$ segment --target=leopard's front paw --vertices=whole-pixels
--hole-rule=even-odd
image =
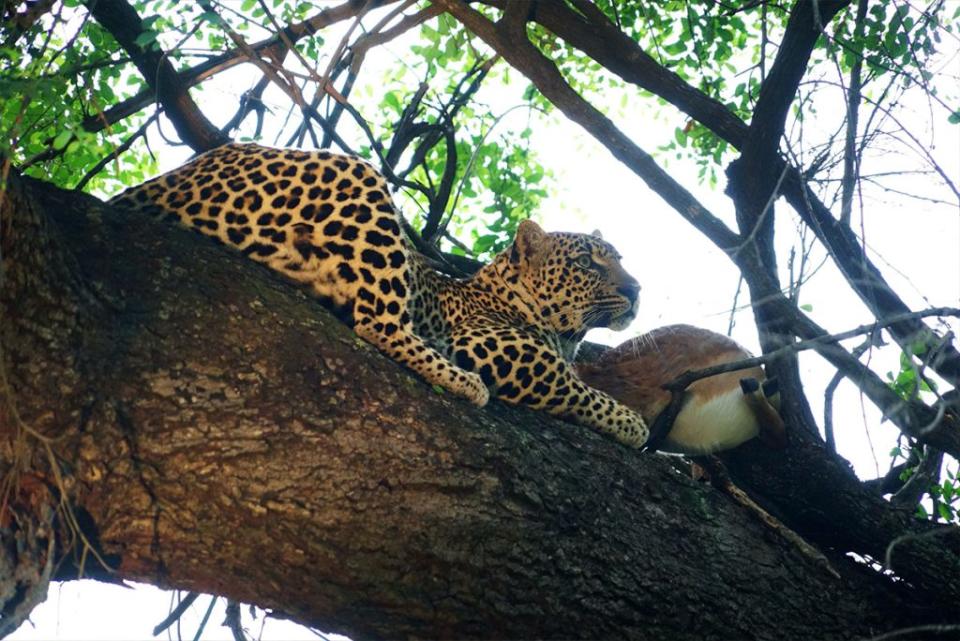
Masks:
[[[643,419],[638,414],[632,419],[617,427],[615,433],[616,438],[629,447],[640,448],[646,443],[649,437],[649,429]]]
[[[470,402],[479,407],[485,406],[489,400],[490,396],[490,392],[479,375],[475,373],[469,372],[466,375],[467,379],[464,384],[465,391],[462,393]]]

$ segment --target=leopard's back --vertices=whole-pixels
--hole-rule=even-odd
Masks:
[[[174,218],[183,225],[240,250],[244,254],[293,279],[310,285],[320,297],[329,298],[336,307],[349,311],[355,301],[362,298],[375,308],[379,304],[385,306],[405,296],[407,252],[398,221],[398,216],[383,177],[365,161],[355,157],[328,152],[273,149],[254,144],[228,144],[200,156],[180,168],[117,195],[110,203]]]

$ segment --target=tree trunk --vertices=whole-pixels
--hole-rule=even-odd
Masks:
[[[0,474],[21,480],[4,505],[19,526],[0,512],[5,560],[0,559],[0,607],[28,603],[23,590],[9,590],[17,553],[13,533],[44,520],[29,479],[39,479],[72,507],[59,507],[57,556],[62,578],[78,572],[214,593],[281,611],[298,621],[359,638],[488,638],[579,637],[654,639],[802,638],[847,639],[950,617],[949,608],[930,613],[926,595],[836,553],[831,560],[843,577],[840,581],[709,486],[692,481],[665,456],[639,454],[589,430],[494,402],[484,410],[435,391],[360,340],[305,293],[262,267],[187,230],[110,210],[91,198],[11,175],[0,211],[0,334],[6,385],[0,387]],[[70,523],[112,569],[106,573],[78,539],[69,547]]]

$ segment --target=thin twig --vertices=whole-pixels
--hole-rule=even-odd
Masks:
[[[951,525],[946,525],[920,533],[913,532],[905,534],[895,538],[889,543],[885,552],[884,567],[887,569],[895,572],[892,566],[892,558],[895,548],[901,544],[916,540],[923,540],[933,538],[943,534],[952,535],[956,535],[957,526]]]
[[[193,592],[189,592],[162,622],[154,627],[152,631],[153,636],[156,636],[178,621],[183,614],[193,603],[198,598],[199,593]]]
[[[833,424],[833,398],[836,390],[840,383],[846,375],[843,371],[838,370],[826,387],[824,393],[824,431],[826,447],[830,453],[836,454],[836,448]],[[880,332],[871,332],[863,343],[851,350],[851,355],[858,359],[871,347],[884,345]]]
[[[84,119],[83,126],[86,131],[95,133],[141,110],[153,101],[153,90],[143,90],[130,98],[123,100],[104,112],[95,114]],[[313,16],[301,22],[289,25],[282,30],[293,40],[298,40],[305,36],[312,35],[321,29],[346,19],[355,15],[358,9],[349,0],[342,4],[322,10]],[[247,61],[247,51],[236,48],[187,70],[178,73],[178,80],[186,89],[200,83],[210,77]],[[255,52],[274,47],[280,42],[278,35],[249,45]],[[396,0],[384,0],[385,4]]]
[[[916,467],[913,474],[899,490],[893,494],[890,500],[893,505],[913,508],[919,503],[925,494],[929,493],[931,485],[938,483],[943,461],[943,452],[927,445],[924,449],[920,463]]]
[[[212,613],[214,607],[218,598],[217,596],[212,596],[210,603],[205,613],[195,634],[193,641],[199,641]]]
[[[910,639],[914,639],[926,641],[934,641],[940,639],[944,641],[955,641],[960,633],[960,624],[930,624],[899,629],[873,637],[866,641],[894,641]]]
[[[840,223],[850,226],[853,201],[853,193],[859,171],[860,159],[856,152],[856,139],[858,128],[859,107],[861,98],[863,56],[856,56],[851,69],[847,105],[847,120],[844,153],[844,169],[842,185],[841,210]],[[854,32],[854,41],[862,41],[865,21],[869,0],[858,0]]]
[[[913,320],[933,316],[951,316],[960,317],[960,308],[940,307],[921,311],[900,314],[836,334],[824,335],[788,344],[762,355],[693,371],[686,372],[672,381],[662,386],[667,391],[682,391],[695,381],[708,377],[732,371],[736,371],[753,367],[767,363],[783,356],[821,347],[857,336],[873,332],[879,329],[909,320]]]
[[[356,39],[351,47],[350,62],[351,68],[355,74],[362,64],[367,53],[371,48],[381,45],[394,39],[414,27],[437,15],[442,12],[442,8],[436,5],[431,5],[413,14],[407,15],[396,25],[385,31],[379,31],[390,18],[394,17],[398,12],[408,7],[411,2],[406,2],[395,10],[392,14],[379,23],[370,31]]]
[[[737,286],[734,295],[729,315],[728,326],[726,334],[728,336],[732,336],[732,332],[735,326],[735,314],[738,309],[738,302],[744,280],[742,274],[738,278]]]
[[[130,148],[137,140],[145,134],[147,129],[159,116],[160,110],[158,109],[129,137],[109,154],[96,163],[81,179],[75,186],[74,190],[81,191],[90,180],[100,172],[109,163],[117,158]]]

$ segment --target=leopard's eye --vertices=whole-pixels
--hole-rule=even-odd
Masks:
[[[591,267],[592,263],[591,257],[588,255],[581,255],[575,259],[574,263],[579,267],[584,269],[588,269]]]

